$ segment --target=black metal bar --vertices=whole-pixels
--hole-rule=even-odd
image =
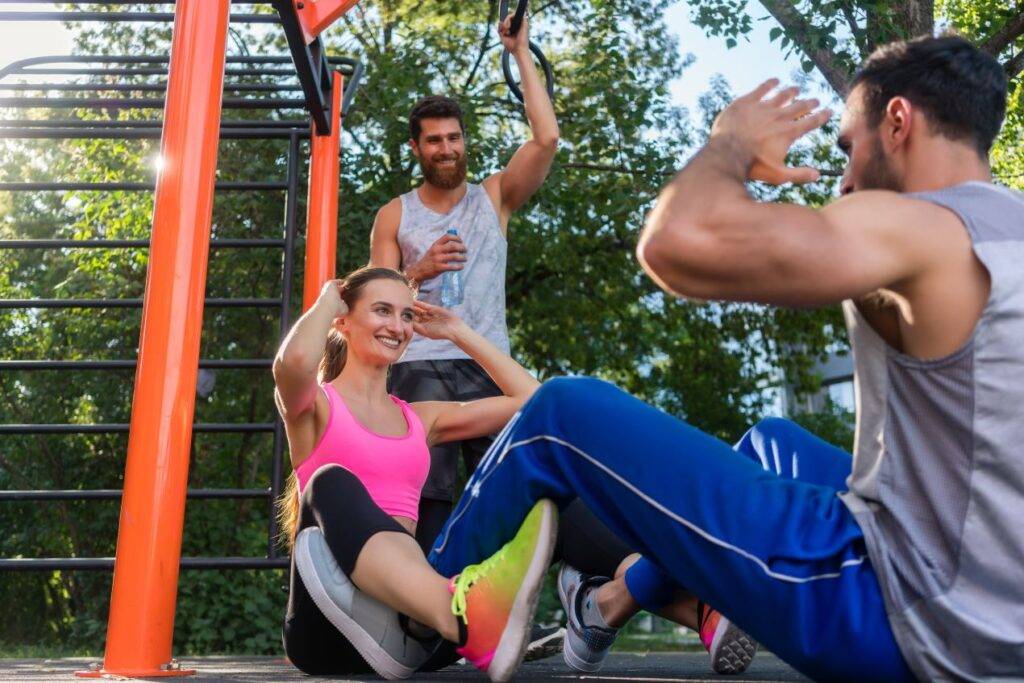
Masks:
[[[152,68],[124,69],[72,68],[41,67],[15,72],[21,75],[61,75],[65,76],[82,75],[111,76],[134,76],[167,75],[167,68]],[[225,76],[294,76],[294,70],[285,68],[245,69],[239,69],[225,68]],[[0,71],[0,79],[10,74],[4,71]]]
[[[162,23],[173,22],[175,14],[164,12],[109,12],[87,11],[0,11],[0,22],[11,21],[83,21],[150,23]],[[279,23],[277,16],[270,14],[232,14],[230,18],[230,23],[237,24],[275,24]]]
[[[128,433],[129,429],[129,423],[117,423],[81,425],[77,424],[41,424],[0,424],[0,434],[105,434]],[[192,430],[197,433],[272,433],[274,429],[274,423],[195,423]]]
[[[162,120],[158,119],[141,120],[137,119],[119,120],[61,119],[34,120],[18,119],[0,119],[0,131],[4,128],[115,128],[120,129],[149,128],[162,129]],[[222,131],[240,128],[259,128],[268,129],[283,128],[301,131],[307,130],[309,126],[309,121],[305,119],[283,119],[279,120],[222,120]]]
[[[70,0],[64,4],[113,5],[128,5],[132,4],[149,5],[174,5],[176,0]],[[0,5],[7,4],[44,4],[48,5],[53,4],[53,0],[0,0]],[[256,5],[269,3],[256,0],[231,0],[231,3]]]
[[[0,371],[38,371],[59,370],[63,371],[104,370],[134,370],[137,364],[135,360],[122,360],[0,360]],[[200,359],[198,367],[202,369],[265,369],[272,367],[272,361],[268,359]]]
[[[52,108],[56,109],[75,108],[111,108],[164,109],[164,100],[157,98],[85,98],[7,97],[0,97],[0,108]],[[280,98],[263,100],[244,98],[223,98],[222,108],[249,109],[292,109],[305,108],[307,103],[305,99],[291,98]]]
[[[129,182],[107,183],[71,182],[0,182],[0,191],[152,191],[155,187],[155,182]],[[217,190],[226,191],[255,191],[286,190],[288,185],[284,182],[218,182],[215,186]]]
[[[0,139],[115,139],[119,140],[134,139],[161,139],[161,128],[139,128],[125,129],[103,128],[38,128],[27,127],[25,128],[0,128]],[[294,132],[286,128],[254,129],[228,129],[221,132],[221,139],[287,139]],[[309,135],[309,131],[298,131],[299,135],[305,137]]]
[[[290,326],[294,249],[295,235],[297,228],[299,161],[300,146],[298,136],[292,135],[289,144],[286,176],[288,187],[285,204],[284,229],[284,238],[285,242],[282,269],[282,308],[279,327],[279,339],[283,340]],[[278,554],[276,541],[279,533],[275,505],[282,492],[283,462],[286,441],[281,418],[276,416],[272,448],[271,473],[271,488],[272,494],[269,507],[268,532],[268,557],[275,558]]]
[[[342,116],[347,115],[349,109],[354,99],[356,91],[361,83],[364,73],[364,65],[359,61],[355,66],[351,75],[346,76],[342,98],[341,111]]]
[[[41,65],[54,65],[54,63],[104,63],[108,65],[167,65],[171,60],[169,54],[49,54],[12,61],[0,71],[0,79],[11,74],[28,73],[37,74],[42,72],[26,70]],[[229,54],[226,59],[227,65],[286,65],[292,61],[292,56],[287,54]],[[333,66],[352,69],[358,62],[351,57],[336,56],[328,58]],[[293,70],[283,70],[277,73],[285,75],[295,75]],[[267,72],[253,71],[256,75]],[[166,67],[162,72],[167,73]]]
[[[318,135],[330,135],[330,122],[329,109],[331,84],[329,79],[322,83],[322,68],[323,44],[319,37],[310,44],[306,43],[296,12],[290,0],[273,0],[272,4],[277,11],[285,34],[296,72],[305,97],[305,105]]]
[[[48,55],[17,60],[0,69],[0,79],[12,74],[35,75],[45,74],[56,75],[167,75],[167,68],[127,69],[116,70],[106,69],[79,69],[50,67],[34,68],[44,64],[169,64],[169,56],[97,55]],[[227,59],[227,65],[281,65],[293,62],[292,56],[284,55],[229,55]],[[274,75],[295,76],[293,69],[234,69],[229,66],[224,73],[228,76],[255,76]],[[344,73],[349,73],[358,64],[357,60],[346,57],[329,57],[328,61]]]
[[[41,501],[116,500],[120,500],[123,491],[114,489],[107,490],[24,490],[20,491],[0,490],[0,502]],[[270,497],[271,493],[270,488],[264,489],[187,489],[187,499],[260,499]]]
[[[150,240],[120,240],[110,239],[88,240],[64,239],[18,239],[14,240],[0,240],[0,250],[11,249],[113,249],[149,248]],[[215,239],[210,241],[210,249],[236,248],[282,248],[286,242],[281,239]]]
[[[0,301],[0,309],[73,309],[96,308],[142,308],[142,299],[8,299]],[[282,306],[279,299],[243,299],[207,298],[205,304],[206,308],[241,308],[245,307],[276,308]]]
[[[155,84],[114,84],[92,83],[24,83],[0,84],[0,90],[21,91],[56,91],[79,92],[104,91],[117,92],[165,92],[167,87],[166,81]],[[224,90],[240,92],[244,91],[259,92],[294,92],[301,91],[301,87],[297,85],[251,84],[238,84],[224,83]]]
[[[111,571],[114,566],[114,558],[36,558],[14,559],[2,558],[0,562],[0,571],[58,571],[69,570],[92,571]],[[287,558],[255,558],[237,557],[215,558],[187,558],[181,558],[180,568],[184,570],[251,569],[287,569],[291,561]]]
[[[22,59],[11,63],[10,66],[21,68],[46,63],[115,63],[130,64],[169,63],[170,59],[169,55],[46,55]],[[288,64],[292,62],[292,57],[288,55],[228,55],[225,60],[229,64]],[[349,57],[339,56],[333,56],[328,59],[332,64],[353,65],[359,60]],[[7,0],[0,0],[1,5]],[[270,18],[276,15],[267,14]]]

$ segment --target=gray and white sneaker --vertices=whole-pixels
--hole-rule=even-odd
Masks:
[[[569,667],[578,671],[590,673],[599,671],[618,633],[618,629],[585,624],[583,617],[584,606],[583,601],[589,589],[594,588],[608,581],[608,577],[603,577],[584,574],[572,567],[563,563],[558,575],[558,587],[559,597],[567,618],[567,626],[563,649],[564,660]]]
[[[381,677],[391,680],[408,678],[430,657],[431,649],[407,634],[401,627],[398,612],[357,589],[338,565],[319,528],[309,527],[298,533],[293,550],[296,568],[303,583],[316,605],[324,615],[346,638],[367,662]]]

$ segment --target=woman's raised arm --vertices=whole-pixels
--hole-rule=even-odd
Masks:
[[[416,332],[430,338],[450,340],[480,365],[503,392],[504,396],[480,399],[463,403],[438,401],[416,403],[418,413],[424,421],[430,444],[487,436],[499,431],[533,394],[540,385],[538,381],[521,365],[467,325],[453,313],[447,309],[417,301],[415,305],[417,318],[414,325]]]
[[[282,343],[274,359],[273,368],[276,389],[275,393],[279,409],[286,420],[292,420],[313,408],[317,385],[317,370],[324,351],[328,334],[335,319],[347,313],[349,309],[341,296],[341,280],[332,280],[325,284],[315,304],[295,323]]]

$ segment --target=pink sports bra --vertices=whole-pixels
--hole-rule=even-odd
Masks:
[[[387,514],[417,520],[420,495],[430,467],[430,456],[424,428],[418,416],[407,403],[394,396],[389,397],[401,408],[407,424],[405,436],[395,437],[377,434],[364,427],[351,412],[341,397],[329,382],[321,385],[330,407],[325,431],[308,458],[295,469],[301,491],[319,467],[329,464],[338,464],[355,474],[366,488],[373,501]]]

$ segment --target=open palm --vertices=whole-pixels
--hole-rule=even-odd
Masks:
[[[447,339],[451,338],[458,325],[462,324],[461,319],[450,309],[420,301],[416,301],[414,305],[415,320],[413,324],[415,332],[423,336],[433,339]]]

